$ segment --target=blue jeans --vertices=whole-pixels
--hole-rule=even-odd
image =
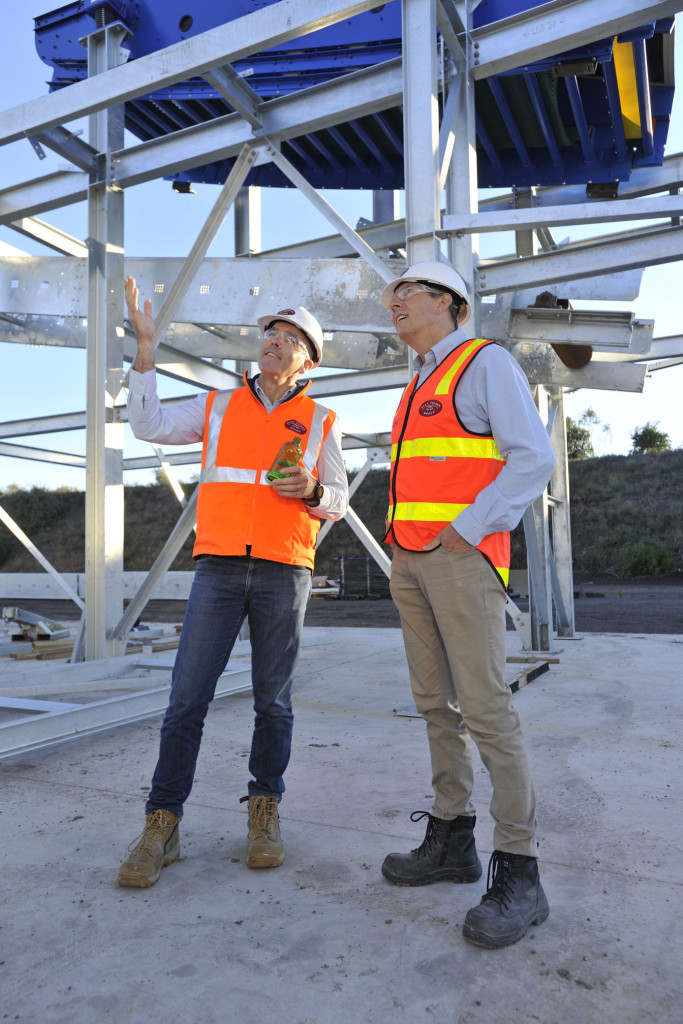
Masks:
[[[293,674],[298,659],[303,623],[311,586],[311,572],[307,567],[245,557],[205,556],[198,561],[188,603],[173,673],[169,703],[161,728],[159,756],[145,812],[163,808],[182,816],[182,809],[192,787],[206,714],[215,692],[217,680],[225,668],[245,617],[249,623],[252,652],[252,678],[255,718],[249,764],[249,795],[263,794],[280,798],[284,788],[283,775],[290,757],[293,720],[291,693]]]

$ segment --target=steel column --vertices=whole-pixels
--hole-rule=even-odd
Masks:
[[[87,608],[85,624],[85,658],[90,661],[120,654],[121,646],[116,640],[108,638],[109,631],[121,616],[123,601],[123,426],[115,417],[116,408],[125,404],[122,387],[123,376],[122,283],[124,274],[123,251],[124,200],[122,191],[112,184],[111,153],[122,147],[124,138],[124,106],[117,106],[92,115],[90,119],[90,142],[97,155],[97,171],[90,176],[88,192],[88,260],[87,395],[86,426],[86,554]],[[87,38],[89,77],[94,77],[124,62],[125,56],[120,44],[127,32],[120,23],[98,29]]]
[[[529,586],[529,608],[532,649],[536,651],[554,651],[552,624],[552,581],[550,568],[552,557],[549,534],[549,503],[547,489],[526,511],[523,517],[523,522],[527,551]],[[540,385],[536,390],[535,399],[542,419],[547,422],[547,393]]]
[[[552,650],[552,590],[549,564],[552,557],[549,533],[548,495],[546,490],[525,513],[523,520],[526,541],[529,578],[529,608],[532,649],[542,651]],[[538,248],[537,239],[532,229],[516,232],[516,250],[519,257],[536,255]],[[533,190],[519,190],[515,195],[515,207],[528,208],[533,205]],[[542,419],[547,423],[547,394],[541,387],[537,387],[535,398]]]
[[[456,64],[449,58],[446,63],[448,96],[456,95],[451,128],[454,135],[454,145],[446,180],[446,209],[450,215],[466,216],[478,212],[478,187],[474,82],[469,70],[471,60],[469,30],[465,42],[467,60],[465,65]],[[447,250],[450,261],[456,268],[468,285],[473,312],[473,329],[477,337],[481,329],[480,301],[474,293],[474,276],[478,264],[479,246],[478,234],[469,235],[455,234],[449,237]],[[471,11],[467,9],[468,31],[471,26]],[[450,110],[450,105],[447,101],[444,110]]]
[[[261,189],[257,186],[242,186],[235,200],[234,215],[235,256],[248,255],[261,252]]]
[[[440,226],[440,210],[438,190],[439,172],[438,161],[439,141],[436,35],[436,13],[434,0],[402,0],[403,44],[404,138],[405,193],[406,201],[406,235],[408,263],[438,259],[440,245],[436,233]]]
[[[550,435],[557,461],[550,483],[553,549],[552,580],[556,612],[557,635],[568,639],[574,635],[575,629],[574,599],[570,509],[570,499],[564,403],[564,388],[547,389],[551,406],[550,413],[552,424]]]

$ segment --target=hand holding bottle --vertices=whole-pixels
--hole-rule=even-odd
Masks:
[[[316,489],[316,480],[300,462],[302,455],[300,439],[296,436],[283,444],[266,476],[271,485],[281,496],[301,499],[311,497]]]
[[[274,479],[270,485],[283,497],[300,499],[312,498],[317,484],[317,480],[301,464],[283,470],[283,475],[278,479]]]

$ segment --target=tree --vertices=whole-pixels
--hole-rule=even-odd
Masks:
[[[648,421],[644,426],[634,429],[630,436],[632,441],[632,448],[630,454],[645,454],[654,452],[667,451],[671,450],[671,443],[669,435],[657,429],[658,423],[652,423]]]
[[[585,459],[594,457],[594,451],[591,439],[590,431],[585,427],[577,423],[570,417],[566,417],[567,457],[571,460]]]
[[[582,412],[577,422],[573,421],[571,417],[566,417],[568,459],[583,459],[596,457],[593,445],[593,431],[600,427],[601,432],[607,439],[611,439],[611,429],[609,424],[603,423],[595,411],[589,407]]]

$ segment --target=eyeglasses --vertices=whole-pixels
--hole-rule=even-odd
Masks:
[[[298,348],[302,350],[306,356],[310,358],[310,353],[306,344],[302,339],[292,333],[281,330],[279,328],[271,327],[264,334],[264,339],[269,341],[274,340],[282,341],[292,348]]]
[[[419,283],[412,283],[401,285],[394,291],[393,298],[397,299],[400,301],[405,301],[415,294],[420,292],[424,292],[435,295],[438,294],[435,290]]]

